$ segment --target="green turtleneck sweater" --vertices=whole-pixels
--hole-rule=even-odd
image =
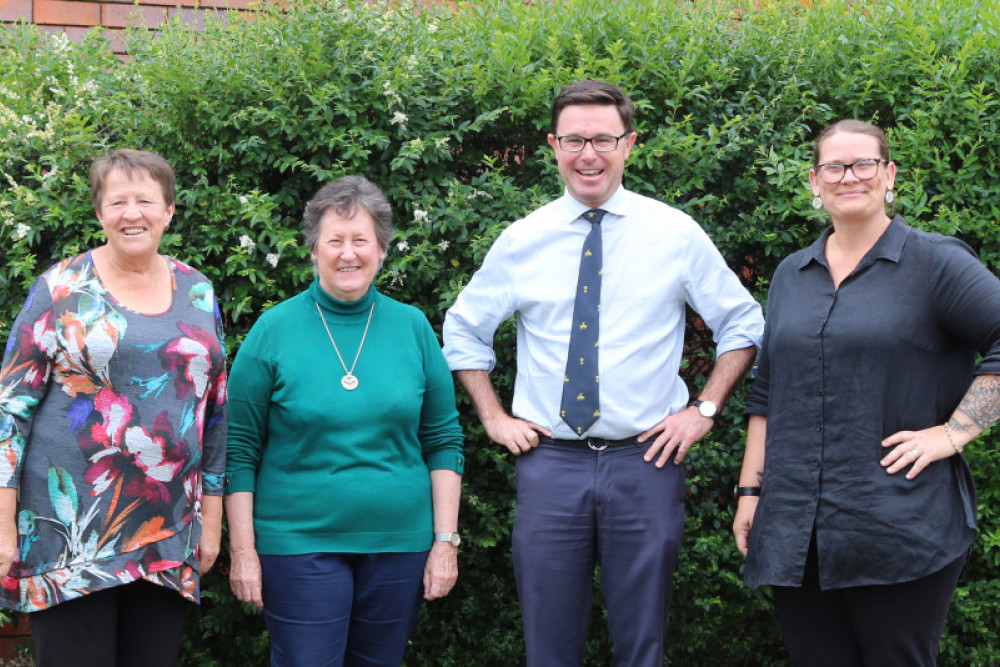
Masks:
[[[315,280],[309,289],[262,314],[240,347],[229,377],[229,423],[227,492],[254,492],[254,525],[257,551],[262,554],[283,555],[322,552],[370,553],[423,551],[430,548],[433,532],[430,469],[464,470],[463,438],[455,405],[453,381],[431,327],[420,311],[379,294],[373,287],[357,302],[341,302],[329,296]],[[345,372],[317,311],[317,303],[348,369],[354,361],[371,311],[371,323],[354,371],[359,386],[350,392],[340,385]]]

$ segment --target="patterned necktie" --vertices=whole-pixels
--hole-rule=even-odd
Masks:
[[[601,209],[591,209],[580,217],[590,222],[592,227],[583,244],[575,302],[561,405],[561,417],[578,435],[582,435],[599,419],[599,384],[598,365],[599,321],[603,244],[600,224],[606,212]]]

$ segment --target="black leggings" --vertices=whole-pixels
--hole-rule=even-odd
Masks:
[[[132,583],[88,594],[84,596],[29,615],[37,667],[176,667],[186,612],[191,603],[173,590],[141,580]]]
[[[936,664],[938,648],[952,597],[967,558],[967,553],[935,573],[916,580],[897,584],[861,586],[825,591],[819,590],[817,560],[814,540],[808,556],[803,587],[773,587],[773,594],[784,641],[794,664],[811,667],[931,667]]]

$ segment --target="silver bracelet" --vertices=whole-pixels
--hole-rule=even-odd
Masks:
[[[961,455],[965,446],[959,446],[955,441],[953,437],[949,422],[944,425],[944,431],[948,440],[956,453]]]

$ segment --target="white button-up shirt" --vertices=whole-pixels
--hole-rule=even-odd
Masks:
[[[620,188],[602,208],[608,212],[602,223],[604,246],[599,343],[600,417],[586,435],[619,440],[650,428],[666,416],[685,408],[689,399],[686,386],[678,374],[683,348],[686,303],[691,305],[713,332],[717,354],[760,344],[763,328],[761,309],[728,266],[703,230],[686,214],[663,203]],[[507,227],[445,317],[444,351],[451,370],[492,370],[496,360],[491,341],[498,326],[512,315],[517,315],[517,369],[512,414],[551,429],[555,438],[578,438],[559,416],[582,243],[591,226],[579,216],[589,208],[566,194]]]

